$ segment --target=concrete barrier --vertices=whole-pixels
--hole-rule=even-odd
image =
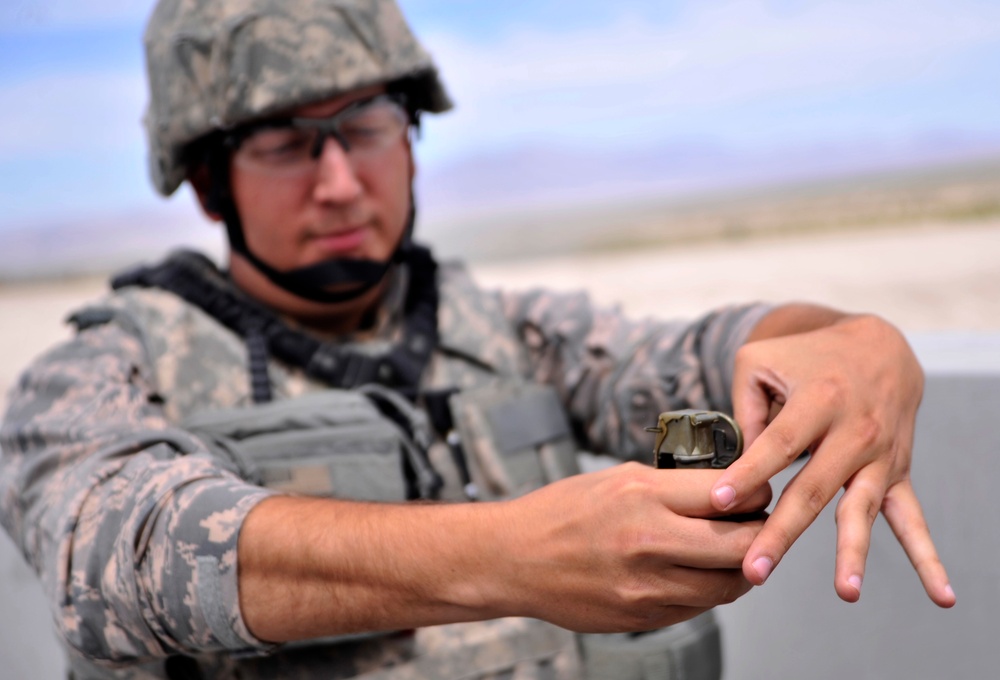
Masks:
[[[835,534],[833,503],[798,541],[766,583],[737,602],[717,610],[724,627],[725,680],[880,678],[906,680],[941,678],[965,679],[997,677],[1000,660],[996,614],[1000,609],[1000,504],[993,497],[1000,486],[1000,335],[937,334],[910,338],[929,376],[917,424],[912,478],[941,557],[947,567],[958,601],[952,610],[941,610],[928,600],[916,575],[883,517],[877,519],[860,602],[853,604],[841,602],[833,590]],[[777,491],[798,468],[798,464],[773,481]]]

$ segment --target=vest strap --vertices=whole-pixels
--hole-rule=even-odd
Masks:
[[[158,265],[138,267],[112,278],[112,287],[117,290],[129,286],[153,287],[171,292],[201,309],[247,341],[252,361],[266,353],[306,372],[309,376],[335,387],[349,389],[373,382],[395,389],[412,399],[416,394],[420,377],[438,343],[437,309],[439,300],[436,282],[437,264],[428,248],[414,245],[408,249],[406,262],[410,271],[410,283],[404,306],[403,340],[382,354],[370,355],[348,349],[337,343],[320,340],[288,326],[275,314],[237,291],[207,257],[192,251],[180,250]],[[255,399],[270,399],[269,389],[263,389],[259,367],[253,376]]]

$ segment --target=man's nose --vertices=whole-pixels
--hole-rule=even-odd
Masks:
[[[319,202],[344,203],[352,202],[362,194],[363,188],[348,154],[336,139],[328,136],[317,160],[318,166],[313,198]]]

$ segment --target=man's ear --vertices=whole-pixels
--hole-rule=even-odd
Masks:
[[[409,170],[409,177],[411,184],[412,184],[417,172],[415,157],[413,151],[412,140],[408,137],[406,141]]]
[[[210,207],[209,197],[211,192],[211,178],[206,164],[201,163],[189,172],[187,178],[197,196],[201,208],[204,214],[211,220],[217,222],[221,222],[223,218],[221,214]]]

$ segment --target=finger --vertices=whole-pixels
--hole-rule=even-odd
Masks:
[[[711,502],[715,507],[725,510],[753,493],[773,476],[789,465],[800,456],[802,451],[806,449],[824,433],[830,424],[826,418],[818,419],[817,409],[805,406],[806,403],[816,403],[804,397],[787,403],[774,420],[761,434],[751,447],[723,473],[712,489]]]
[[[749,448],[763,431],[771,419],[771,405],[773,401],[772,390],[770,386],[760,381],[755,374],[751,371],[749,362],[737,362],[734,372],[733,383],[733,416],[742,429],[745,447]]]
[[[842,600],[855,603],[860,598],[866,562],[871,540],[872,527],[878,515],[885,492],[885,474],[883,469],[872,465],[861,470],[849,481],[844,494],[837,505],[836,519],[837,525],[837,550],[835,574],[835,589]]]
[[[743,567],[747,578],[757,586],[763,583],[791,546],[815,519],[843,485],[854,474],[858,459],[865,458],[856,454],[857,446],[849,432],[839,430],[828,437],[820,446],[816,454],[791,480],[782,493],[773,511],[748,551]]]
[[[765,525],[765,519],[754,519],[741,522],[733,522],[675,517],[669,526],[663,526],[661,534],[646,534],[641,540],[641,549],[648,550],[648,556],[663,560],[665,565],[676,565],[700,569],[740,569],[749,548]]]
[[[946,571],[938,556],[919,502],[909,480],[904,480],[890,488],[883,503],[882,510],[890,526],[903,548],[916,571],[929,597],[939,606],[947,608],[952,607],[956,601],[955,593],[951,587]]]
[[[664,486],[661,499],[674,513],[688,517],[701,518],[718,518],[730,515],[757,513],[766,509],[772,499],[772,490],[770,484],[766,483],[754,490],[751,494],[735,503],[732,507],[724,511],[718,509],[711,504],[709,493],[724,471],[706,469],[676,469],[672,470],[657,470],[653,473]]]
[[[638,604],[647,599],[651,605],[654,601],[661,605],[677,605],[689,607],[711,607],[732,602],[750,590],[752,586],[739,569],[699,569],[678,567],[672,569],[659,571],[654,580],[644,583],[639,580],[636,584],[637,592],[630,597]]]

